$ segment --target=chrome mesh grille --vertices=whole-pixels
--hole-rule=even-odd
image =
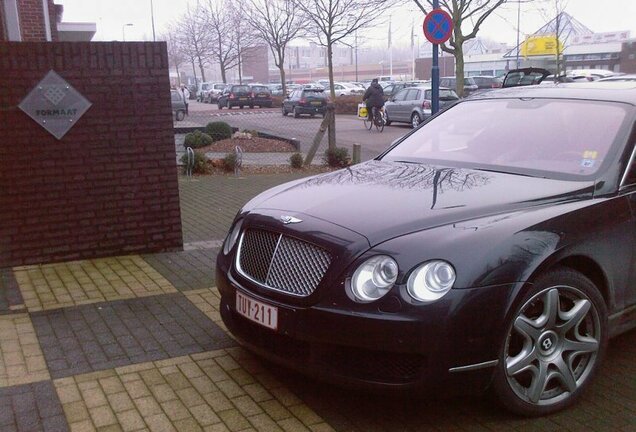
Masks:
[[[237,269],[243,275],[268,288],[303,297],[311,295],[319,284],[331,262],[331,257],[329,253],[320,247],[289,237],[262,230],[247,230],[243,235],[240,243]]]

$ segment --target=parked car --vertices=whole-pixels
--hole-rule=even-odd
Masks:
[[[405,88],[400,91],[385,104],[386,124],[389,125],[393,122],[397,122],[410,123],[413,128],[417,128],[422,121],[431,116],[432,98],[432,94],[431,85],[417,87]],[[444,108],[456,102],[459,98],[454,90],[440,87],[440,109]]]
[[[334,88],[336,96],[341,96],[360,95],[364,94],[365,90],[355,85],[349,83],[343,82],[334,82]]]
[[[296,89],[290,94],[288,98],[284,99],[281,108],[283,116],[287,116],[289,113],[293,113],[295,118],[299,118],[301,114],[307,114],[313,117],[315,114],[320,114],[324,117],[326,110],[328,99],[324,89]]]
[[[417,86],[417,84],[408,82],[392,82],[394,83],[389,83],[383,87],[385,101],[391,100],[395,96],[402,90],[406,88],[411,87]]]
[[[222,83],[213,83],[204,94],[203,103],[214,103],[218,101],[218,98],[226,87],[226,84]]]
[[[633,264],[636,247],[636,170],[634,129],[636,125],[636,87],[632,82],[552,85],[495,90],[480,97],[463,99],[402,138],[375,159],[345,169],[287,183],[258,195],[238,211],[216,260],[216,281],[221,297],[219,311],[226,326],[240,344],[275,363],[311,376],[366,388],[402,389],[447,388],[454,382],[462,391],[492,390],[503,406],[520,415],[547,415],[573,405],[590,386],[602,362],[609,338],[636,327],[636,271]]]
[[[170,90],[171,98],[171,102],[173,117],[176,121],[181,121],[185,118],[186,110],[186,106],[182,92],[178,90]]]
[[[244,106],[249,106],[252,104],[251,91],[249,85],[227,85],[224,89],[222,94],[218,98],[217,104],[219,111],[224,107],[230,109],[234,106],[239,106],[242,110]]]
[[[261,85],[254,84],[250,85],[251,95],[251,101],[250,108],[253,108],[255,106],[272,108],[272,96],[271,92],[267,86],[260,84]]]
[[[611,76],[613,77],[602,78],[598,80],[601,81],[606,82],[609,81],[619,81],[617,82],[624,81],[636,81],[636,74],[620,74],[622,75]]]
[[[551,75],[551,72],[542,68],[534,68],[524,68],[511,70],[505,75],[502,86],[504,88],[524,86],[537,85],[542,83],[547,77]]]
[[[214,83],[208,82],[203,82],[199,84],[199,87],[196,93],[196,100],[199,102],[203,102],[206,92],[210,89],[213,84]]]
[[[503,83],[503,79],[493,76],[473,76],[472,79],[478,87],[478,89],[488,89],[501,88]]]
[[[464,92],[463,96],[465,97],[478,90],[478,86],[472,77],[464,77]],[[457,91],[456,77],[440,77],[440,87],[444,87],[456,90]]]
[[[579,79],[583,78],[593,81],[618,75],[621,75],[610,70],[596,69],[575,69],[573,70],[567,71],[566,75],[575,79]]]

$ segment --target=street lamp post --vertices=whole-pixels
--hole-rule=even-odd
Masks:
[[[153,4],[153,0],[150,0],[151,16],[151,20],[153,36],[153,42],[156,41],[155,29],[154,10]]]
[[[127,23],[122,26],[122,38],[124,42],[126,41],[125,34],[125,28],[134,25],[131,23]]]

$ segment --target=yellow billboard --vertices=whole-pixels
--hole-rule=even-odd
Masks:
[[[520,55],[524,57],[534,56],[557,55],[557,46],[559,46],[561,54],[563,51],[563,46],[558,41],[557,37],[552,35],[553,36],[530,36],[521,44],[520,51]]]

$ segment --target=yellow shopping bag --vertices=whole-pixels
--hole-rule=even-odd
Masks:
[[[366,105],[364,103],[360,103],[359,105],[358,103],[358,118],[362,119],[366,119],[368,117],[368,113]]]

